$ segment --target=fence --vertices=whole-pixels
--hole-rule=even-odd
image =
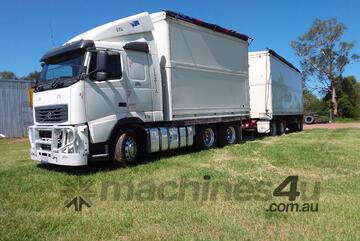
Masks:
[[[28,91],[31,86],[31,81],[23,80],[0,80],[0,135],[3,135],[7,137],[22,137],[27,136],[27,127],[33,123],[32,114],[32,108],[29,107],[28,97]]]

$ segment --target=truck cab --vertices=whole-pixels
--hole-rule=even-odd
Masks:
[[[94,29],[77,37],[60,47],[52,50],[45,54],[41,59],[43,69],[40,80],[36,85],[34,97],[34,126],[29,127],[29,133],[31,145],[31,158],[42,162],[63,165],[86,165],[88,161],[88,156],[91,143],[97,143],[92,154],[95,158],[107,157],[108,137],[120,118],[122,122],[134,123],[143,122],[162,121],[161,78],[159,70],[156,47],[149,38],[149,33],[152,29],[151,20],[148,14],[142,14],[132,17],[136,24],[146,26],[136,31],[128,31],[124,28],[116,39],[103,39],[108,28]],[[118,26],[115,31],[119,31],[123,23],[133,23],[131,19],[122,20],[112,24]],[[121,36],[127,36],[129,32],[133,34],[131,38]],[[92,39],[82,39],[87,37]]]

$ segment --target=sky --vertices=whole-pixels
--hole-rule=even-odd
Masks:
[[[333,16],[348,27],[342,39],[348,41],[357,41],[354,52],[360,55],[360,1],[354,0],[335,0],[271,1],[260,0],[236,1],[219,0],[215,1],[178,1],[150,0],[136,1],[104,0],[100,1],[90,0],[34,0],[30,1],[24,0],[2,0],[0,4],[1,8],[0,21],[0,71],[7,70],[15,72],[17,76],[21,77],[35,70],[40,70],[40,57],[47,51],[62,44],[74,36],[99,25],[121,18],[145,11],[152,13],[165,9],[176,11],[196,18],[228,28],[247,35],[254,39],[250,46],[250,51],[256,51],[268,48],[273,49],[295,65],[299,67],[299,62],[290,45],[291,41],[296,39],[308,30],[315,18],[326,19]],[[360,61],[347,66],[344,75],[354,75],[360,82]]]

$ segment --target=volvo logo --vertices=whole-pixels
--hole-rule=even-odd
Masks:
[[[45,119],[46,119],[50,120],[53,114],[53,112],[49,111],[46,115]]]

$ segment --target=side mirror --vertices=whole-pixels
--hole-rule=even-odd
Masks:
[[[99,72],[106,71],[107,67],[107,65],[108,53],[105,51],[99,51],[97,54],[96,70]]]
[[[107,73],[102,71],[101,72],[97,72],[96,75],[96,81],[103,81],[107,79]]]

